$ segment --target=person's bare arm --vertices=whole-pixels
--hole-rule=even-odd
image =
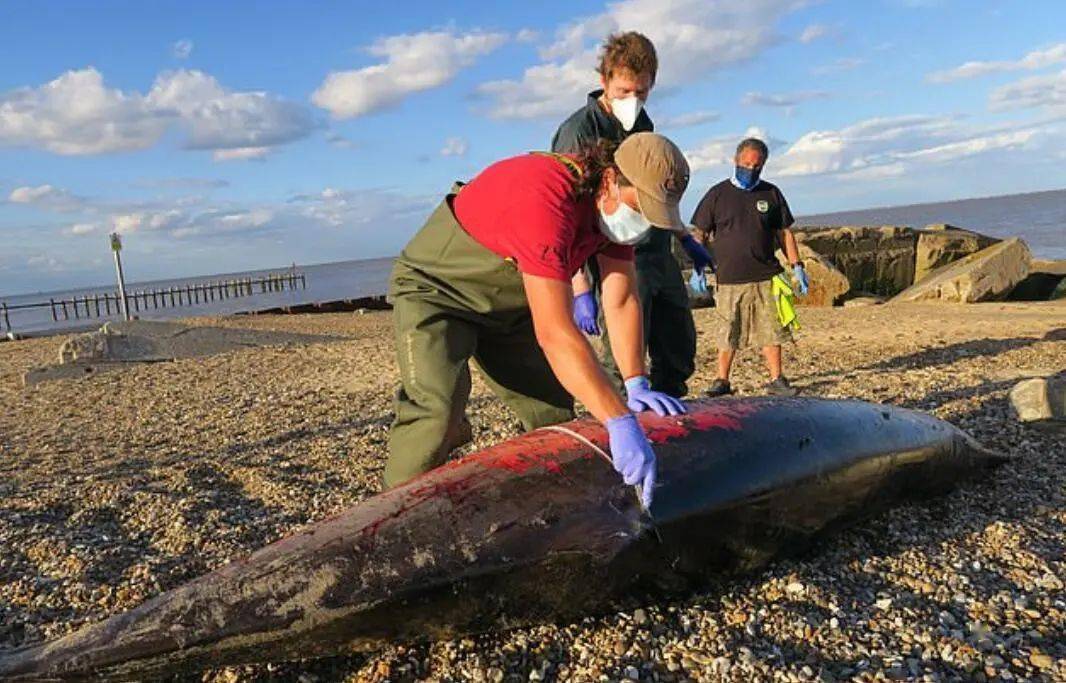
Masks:
[[[571,280],[572,293],[574,297],[589,291],[591,288],[587,278],[585,275],[583,270],[578,270]]]
[[[598,258],[602,278],[601,287],[601,300],[613,355],[624,380],[646,374],[644,358],[642,310],[636,288],[636,275],[634,262],[611,258],[600,254]]]
[[[781,231],[781,243],[789,264],[797,264],[800,260],[797,243],[791,230],[787,228]]]
[[[587,340],[574,324],[572,310],[573,293],[568,282],[523,273],[523,282],[531,312],[537,341],[543,350],[553,371],[563,387],[587,408],[592,415],[602,422],[629,413],[625,403],[608,380]]]

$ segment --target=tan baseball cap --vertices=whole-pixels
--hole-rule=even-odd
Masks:
[[[614,159],[622,173],[637,190],[641,213],[656,227],[678,230],[685,230],[685,225],[680,216],[679,203],[684,192],[688,185],[690,172],[688,163],[680,149],[666,137],[649,131],[629,135],[616,150]]]

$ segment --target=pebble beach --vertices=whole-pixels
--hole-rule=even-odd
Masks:
[[[929,412],[956,425],[1011,461],[984,479],[929,502],[901,507],[824,540],[802,556],[779,560],[757,574],[723,580],[693,594],[655,603],[638,600],[584,620],[429,644],[395,645],[374,654],[225,669],[189,681],[527,681],[531,680],[640,681],[1057,681],[1066,680],[1066,435],[1025,426],[1014,417],[1006,394],[1019,380],[1066,370],[1066,301],[1042,303],[901,304],[801,309],[802,330],[786,352],[786,374],[805,395],[882,402]],[[325,335],[334,339],[300,346],[249,349],[203,358],[133,365],[120,371],[23,387],[22,375],[32,368],[54,363],[65,336],[0,343],[0,650],[60,635],[129,608],[379,492],[396,377],[390,312],[384,312],[196,318],[185,323]],[[469,411],[477,450],[519,433],[518,422],[476,377]],[[714,379],[714,310],[694,310],[699,338],[694,394]],[[732,384],[741,396],[760,394],[765,372],[757,351],[739,353]]]

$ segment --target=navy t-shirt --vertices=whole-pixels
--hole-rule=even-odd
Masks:
[[[783,271],[775,255],[781,230],[791,227],[794,220],[786,200],[778,188],[763,180],[751,191],[741,190],[728,179],[712,187],[699,203],[691,221],[695,228],[713,235],[713,249],[718,268],[717,279],[720,284],[741,284],[768,280]]]

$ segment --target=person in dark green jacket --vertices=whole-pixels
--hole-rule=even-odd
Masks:
[[[575,112],[560,125],[552,141],[552,151],[562,153],[576,153],[604,138],[618,144],[632,133],[653,131],[654,125],[643,107],[654,84],[657,71],[657,56],[652,42],[640,33],[629,32],[609,36],[603,47],[598,69],[603,88],[590,93],[586,105]],[[687,395],[687,381],[694,370],[696,335],[688,297],[679,266],[671,251],[671,231],[655,231],[635,249],[638,291],[643,313],[645,344],[650,361],[649,380],[656,390],[677,397]],[[573,279],[575,322],[587,334],[599,337],[602,324],[599,301],[600,275],[594,259]],[[711,266],[711,256],[690,234],[675,233],[698,270]],[[600,360],[618,385],[621,379],[607,337]]]

